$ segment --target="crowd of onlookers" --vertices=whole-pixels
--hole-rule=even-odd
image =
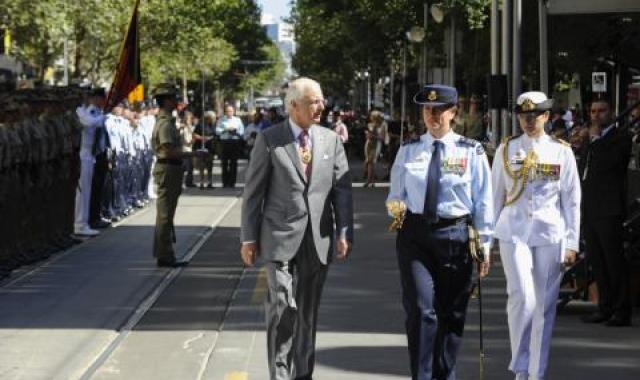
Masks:
[[[218,157],[222,170],[222,187],[234,187],[237,179],[237,163],[239,158],[249,158],[251,150],[255,142],[257,134],[272,126],[284,120],[282,113],[276,108],[263,109],[259,108],[241,117],[236,116],[235,108],[231,105],[225,105],[223,114],[219,118],[215,111],[210,110],[205,112],[203,117],[199,117],[193,110],[186,106],[180,105],[176,113],[176,124],[180,132],[184,151],[199,152],[192,158],[188,158],[184,160],[186,187],[197,187],[194,177],[194,169],[199,172],[200,177],[198,182],[201,189],[214,187],[213,180],[214,159]]]
[[[373,109],[366,114],[360,114],[348,107],[343,110],[335,109],[325,114],[323,125],[336,131],[341,137],[349,157],[361,159],[364,164],[362,178],[365,187],[374,186],[376,180],[388,180],[389,169],[402,142],[417,138],[423,133],[420,124],[413,122],[413,115],[409,115],[403,126],[404,130],[401,135],[399,120],[394,120],[378,109]],[[578,159],[585,140],[589,138],[589,126],[590,116],[587,109],[573,107],[568,109],[558,108],[553,110],[545,129],[546,133],[570,143]],[[467,100],[461,98],[458,105],[457,114],[453,122],[453,131],[465,137],[477,140],[485,144],[489,144],[491,132],[489,127],[491,123],[489,113],[484,111],[481,97],[473,95]],[[628,128],[634,136],[634,156],[640,155],[640,121]],[[629,120],[640,116],[640,108],[636,108],[629,115]],[[640,159],[632,159],[633,168],[640,165]]]
[[[185,187],[213,188],[213,175],[214,159],[219,159],[222,167],[222,177],[223,187],[235,187],[238,158],[249,158],[257,134],[285,119],[284,110],[276,107],[256,109],[237,117],[233,106],[227,104],[223,115],[218,116],[213,110],[206,111],[203,116],[198,112],[185,105],[179,105],[176,115],[176,122],[183,140],[183,150],[204,153],[185,160]],[[394,120],[380,110],[374,108],[364,115],[352,109],[348,105],[342,109],[338,107],[327,107],[321,124],[335,131],[339,136],[349,157],[363,161],[362,178],[365,187],[374,187],[376,180],[388,180],[389,173],[397,152],[402,142],[417,138],[422,134],[421,125],[413,122],[412,114],[408,116],[401,134],[401,124],[399,120]],[[588,127],[589,115],[577,108],[565,109],[558,108],[553,111],[545,130],[549,134],[569,142],[577,155],[589,134]],[[489,123],[489,114],[483,111],[482,98],[473,94],[468,100],[461,98],[456,117],[453,122],[453,131],[461,135],[487,144],[490,136]],[[220,124],[226,124],[230,118],[235,118],[233,132],[229,133],[220,128]],[[199,174],[199,178],[194,178],[194,170]]]

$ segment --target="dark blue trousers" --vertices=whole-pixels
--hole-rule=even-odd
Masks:
[[[455,380],[455,367],[457,354],[461,345],[467,306],[471,288],[473,263],[468,250],[468,232],[466,222],[461,222],[444,228],[434,229],[422,218],[409,215],[397,237],[397,253],[401,279],[404,309],[406,313],[406,328],[412,376],[412,380]]]

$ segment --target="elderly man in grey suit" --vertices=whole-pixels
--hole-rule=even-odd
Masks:
[[[285,101],[289,118],[284,122],[269,128],[257,136],[246,175],[242,212],[241,241],[241,256],[246,265],[253,266],[259,254],[266,264],[268,290],[265,304],[269,370],[271,380],[312,379],[315,359],[315,341],[318,307],[329,264],[335,248],[337,258],[345,259],[350,251],[353,238],[353,213],[351,183],[347,159],[338,135],[332,131],[318,125],[324,106],[323,96],[319,83],[307,78],[299,78],[289,84]]]

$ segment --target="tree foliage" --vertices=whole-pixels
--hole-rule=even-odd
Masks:
[[[393,62],[398,62],[402,46],[407,43],[405,33],[413,26],[422,25],[424,0],[299,0],[295,2],[292,14],[298,46],[293,62],[296,69],[300,74],[315,77],[330,91],[345,94],[349,89],[351,80],[357,72],[367,71],[375,77],[387,75]],[[443,0],[442,5],[445,13],[463,20],[470,29],[482,28],[487,20],[487,8],[491,0]],[[431,22],[427,35],[429,46],[437,46],[437,42],[442,40],[444,26]],[[412,49],[409,49],[409,65],[415,65],[416,58]]]
[[[279,56],[273,57],[273,46],[260,25],[260,11],[254,0],[141,0],[139,15],[143,77],[151,84],[166,80],[179,79],[185,83],[198,78],[203,70],[210,78],[221,81],[225,86],[242,88],[243,82],[251,80],[256,84],[267,83],[257,78],[283,76],[273,70],[283,71]],[[117,62],[120,46],[131,15],[134,0],[86,0],[80,1],[58,0],[0,0],[0,8],[7,10],[0,20],[0,25],[10,30],[14,39],[14,50],[12,54],[36,69],[40,76],[62,58],[65,37],[69,43],[70,58],[73,78],[90,80],[95,83],[110,81]],[[239,77],[235,75],[242,59],[266,60],[273,61],[272,65],[248,68],[249,75]]]

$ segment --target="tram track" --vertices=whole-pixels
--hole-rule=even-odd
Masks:
[[[163,277],[158,284],[154,286],[118,330],[116,334],[100,353],[96,356],[82,373],[79,378],[81,380],[90,380],[125,340],[165,291],[182,272],[185,268],[184,267],[170,269]],[[222,213],[219,214],[200,235],[191,246],[183,257],[186,260],[190,261],[197,253],[216,230],[221,221],[226,217],[240,199],[238,195],[226,205]]]

